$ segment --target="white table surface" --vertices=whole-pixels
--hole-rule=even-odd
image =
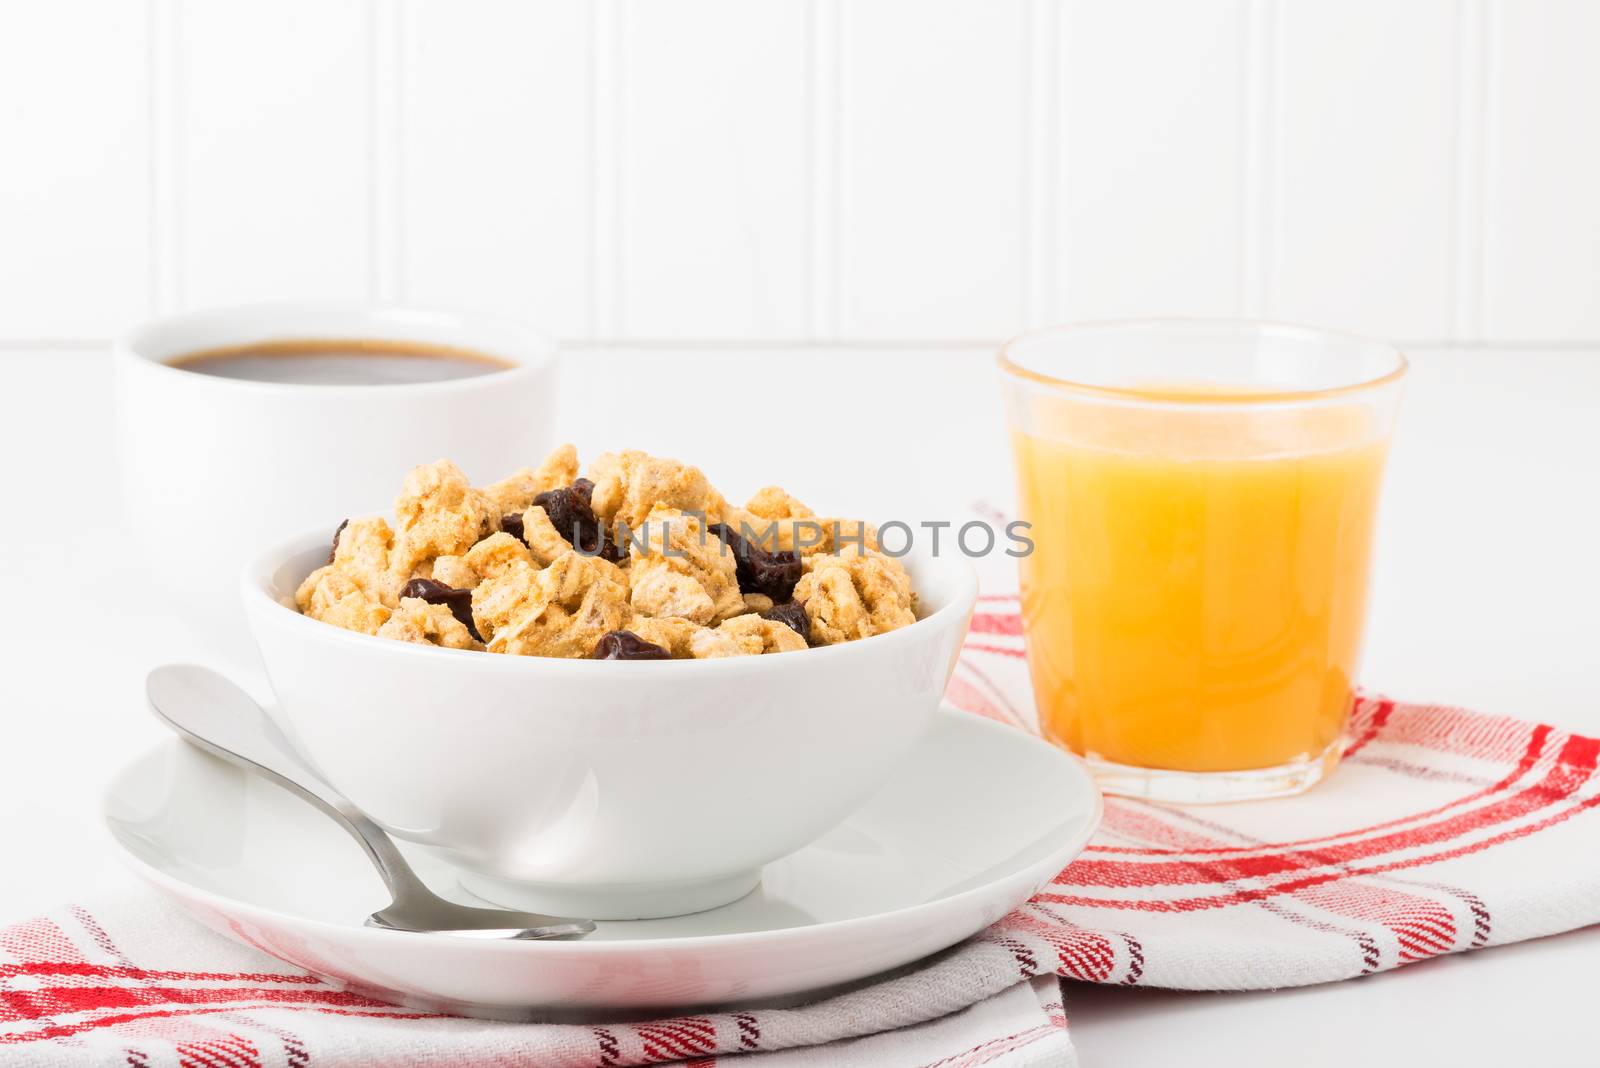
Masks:
[[[1600,503],[1600,352],[1419,352],[1400,423],[1380,525],[1379,563],[1363,681],[1397,697],[1449,702],[1600,733]],[[0,920],[18,919],[66,900],[131,885],[97,825],[99,788],[128,756],[164,738],[140,703],[142,674],[155,663],[190,659],[222,666],[263,696],[266,688],[242,638],[242,621],[207,623],[169,611],[118,530],[108,360],[100,350],[0,353],[11,384],[0,434],[6,476],[0,488],[0,718]],[[996,387],[983,351],[652,351],[569,353],[558,431],[588,454],[622,444],[696,461],[731,498],[774,480],[831,511],[915,520],[957,515],[974,499],[1012,499]],[[1561,1062],[1592,1045],[1592,984],[1600,956],[1600,929],[1438,960],[1357,981],[1283,992],[1222,995],[1068,986],[1068,1014],[1084,1065],[1342,1063],[1529,1063],[1543,1053]],[[219,515],[205,536],[251,537]]]

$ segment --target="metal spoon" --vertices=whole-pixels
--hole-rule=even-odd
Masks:
[[[580,937],[595,930],[593,921],[455,904],[438,897],[422,883],[385,832],[306,764],[283,734],[249,695],[218,673],[195,665],[166,665],[153,670],[147,677],[147,699],[156,716],[196,747],[231,764],[265,776],[320,808],[360,843],[390,891],[393,903],[367,917],[366,926],[404,931],[448,934],[485,939],[537,940]]]

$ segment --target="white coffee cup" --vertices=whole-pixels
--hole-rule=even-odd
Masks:
[[[238,570],[264,546],[318,523],[333,531],[348,515],[387,510],[409,468],[443,458],[452,459],[478,484],[499,479],[522,465],[536,465],[551,445],[557,365],[554,344],[533,329],[506,320],[427,309],[357,304],[284,303],[195,311],[155,321],[130,332],[114,345],[118,452],[126,519],[144,563],[162,592],[197,595],[221,614],[235,614]],[[322,385],[233,379],[172,366],[172,361],[198,352],[271,341],[327,339],[400,341],[470,350],[507,365],[504,370],[437,381],[400,384]]]

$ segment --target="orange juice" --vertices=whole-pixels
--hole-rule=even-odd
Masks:
[[[1055,741],[1092,758],[1121,765],[1195,772],[1262,769],[1321,758],[1339,738],[1348,712],[1366,608],[1370,546],[1386,448],[1385,436],[1366,433],[1359,412],[1291,409],[1251,415],[1220,406],[1197,413],[1150,412],[1136,417],[1073,410],[1067,424],[1013,431],[1023,518],[1031,522],[1034,551],[1019,562],[1028,656],[1042,727]]]

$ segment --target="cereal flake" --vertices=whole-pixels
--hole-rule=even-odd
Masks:
[[[637,533],[639,538],[629,545],[631,564],[628,575],[632,591],[632,607],[637,613],[648,616],[676,616],[701,624],[715,623],[747,611],[738,587],[735,560],[720,539],[708,534],[697,518],[672,509],[660,508],[650,514]]]
[[[473,488],[459,468],[446,459],[414,468],[406,477],[395,505],[398,527],[397,551],[407,572],[424,560],[440,556],[462,554],[487,535],[498,530],[500,513],[483,491]]]
[[[793,598],[804,606],[811,628],[812,642],[819,645],[834,644],[884,633],[915,622],[914,601],[909,577],[897,561],[868,549],[858,554],[814,556],[807,561],[808,570],[796,586]]]
[[[799,651],[807,649],[807,643],[787,625],[754,615],[743,615],[725,621],[714,629],[702,628],[691,637],[691,651],[693,656],[700,659]]]
[[[590,465],[590,477],[594,484],[590,505],[603,526],[613,530],[620,524],[635,532],[658,509],[705,514],[713,523],[719,519],[726,505],[698,468],[670,459],[654,457],[636,450],[625,450],[619,454],[605,453]]]
[[[569,550],[545,569],[535,569],[531,563],[519,561],[480,583],[473,595],[473,618],[490,651],[519,655],[590,657],[601,635],[620,628],[628,615],[628,590],[620,570],[609,562]]]
[[[419,598],[408,597],[401,600],[398,607],[376,633],[378,637],[455,649],[471,649],[477,645],[466,628],[445,604],[433,604]]]

